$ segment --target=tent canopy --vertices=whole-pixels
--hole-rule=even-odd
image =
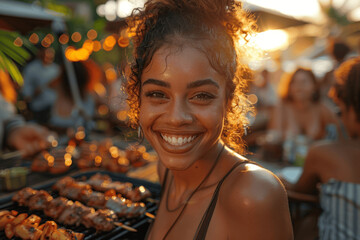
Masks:
[[[254,5],[246,2],[245,4],[244,2],[244,9],[247,9],[250,13],[254,15],[257,20],[257,24],[259,28],[260,31],[265,31],[271,29],[281,29],[309,24],[310,22],[298,19],[289,15],[286,15],[274,10],[269,9],[261,7],[261,6]]]
[[[61,18],[58,13],[48,10],[34,4],[30,4],[22,2],[2,0],[0,0],[0,29],[3,29],[20,32],[21,34],[25,34],[37,27],[50,27],[53,21],[62,19]]]

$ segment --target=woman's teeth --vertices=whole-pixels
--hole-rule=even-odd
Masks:
[[[192,141],[197,137],[195,136],[184,137],[174,136],[169,136],[161,134],[162,138],[168,143],[172,145],[177,146],[183,145]]]

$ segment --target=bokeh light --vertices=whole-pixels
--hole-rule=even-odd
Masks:
[[[37,44],[39,41],[39,37],[36,33],[32,33],[29,38],[29,41],[33,44]]]
[[[71,38],[73,42],[77,42],[81,41],[82,38],[80,33],[78,32],[74,32],[71,36]]]

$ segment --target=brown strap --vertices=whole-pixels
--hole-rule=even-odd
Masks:
[[[166,168],[164,177],[163,181],[161,185],[160,198],[160,202],[162,199],[164,193],[165,187],[165,186],[167,179],[169,170],[170,169]],[[145,236],[144,239],[148,239],[149,238],[149,234],[150,234],[154,221],[151,221]]]
[[[165,186],[167,179],[169,170],[170,169],[166,168],[164,177],[163,181],[161,185],[160,197],[160,201],[161,200],[165,190]]]
[[[217,201],[220,188],[225,179],[230,175],[233,170],[241,164],[250,162],[245,160],[245,161],[240,162],[236,162],[232,168],[230,170],[219,182],[216,189],[215,190],[211,201],[205,213],[202,218],[202,219],[198,227],[197,231],[195,235],[194,240],[204,240],[206,236],[207,231],[215,208],[216,206]]]

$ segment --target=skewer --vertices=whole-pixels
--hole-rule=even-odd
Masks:
[[[24,151],[22,150],[18,150],[14,151],[1,154],[0,152],[0,159],[5,160],[7,160],[11,158],[18,158],[23,156],[24,155]],[[58,141],[57,141],[55,136],[53,135],[49,135],[47,138],[47,140],[50,145],[50,147],[48,148],[55,147],[58,145]]]
[[[152,214],[148,212],[145,212],[145,215],[150,218],[153,219],[155,219],[155,215]]]
[[[160,201],[149,197],[145,199],[147,201],[151,203],[153,203],[158,204],[159,202]]]
[[[121,227],[129,231],[133,232],[137,232],[137,229],[131,227],[120,222],[114,222],[114,225]]]
[[[136,229],[122,223],[118,222],[116,222],[112,221],[113,226],[119,226],[129,231],[133,232],[137,232],[137,230]],[[30,207],[26,204],[28,202],[27,200],[26,202],[24,205],[28,207]],[[92,225],[89,226],[96,228],[97,230],[97,227]],[[100,210],[98,210],[93,213],[96,213],[98,211],[102,211]],[[87,227],[82,221],[81,223]],[[38,191],[38,190],[34,190],[34,191]],[[18,201],[16,200],[12,199],[15,201]],[[0,216],[2,216],[1,214],[0,212]],[[42,190],[40,190],[40,191],[44,191]],[[111,212],[113,212],[112,209]],[[46,192],[45,190],[44,192]]]
[[[12,158],[22,157],[21,156],[23,155],[23,151],[17,150],[18,151],[14,151],[6,153],[0,155],[0,159],[5,160]]]

